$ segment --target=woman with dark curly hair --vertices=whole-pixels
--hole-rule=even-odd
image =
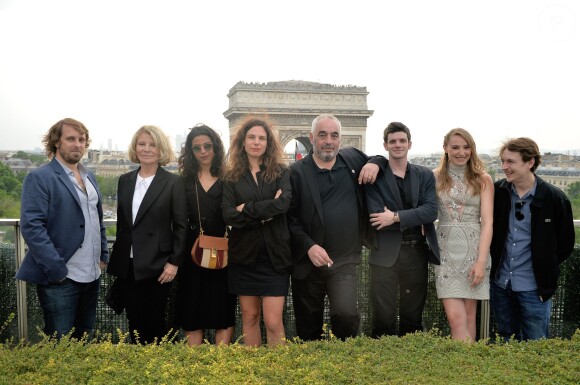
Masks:
[[[241,306],[244,341],[246,345],[257,346],[261,345],[260,317],[262,312],[266,330],[267,340],[269,346],[285,343],[285,334],[283,321],[283,309],[289,286],[289,273],[291,265],[290,237],[286,219],[286,215],[291,199],[291,190],[288,167],[283,163],[281,146],[277,135],[266,120],[250,116],[242,124],[233,140],[230,148],[225,176],[224,194],[222,208],[225,221],[231,227],[229,251],[230,262],[229,279],[230,292],[237,295]]]
[[[228,292],[227,267],[222,269],[207,269],[197,266],[192,260],[189,253],[200,231],[200,219],[204,234],[214,236],[223,236],[226,229],[221,210],[223,184],[220,179],[224,160],[224,146],[218,134],[205,124],[198,124],[190,130],[182,149],[178,162],[180,172],[185,186],[188,209],[189,227],[186,250],[187,254],[178,275],[178,286],[176,318],[177,323],[184,331],[190,346],[203,344],[206,329],[215,330],[215,344],[230,344],[234,329],[236,297]]]

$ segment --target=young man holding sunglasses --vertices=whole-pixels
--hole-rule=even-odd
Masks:
[[[541,156],[537,144],[529,138],[517,138],[506,141],[501,147],[499,154],[506,178],[495,182],[495,190],[493,224],[493,235],[491,247],[492,266],[491,270],[490,293],[491,308],[498,325],[498,333],[506,342],[513,336],[518,341],[548,338],[552,296],[556,290],[559,276],[559,264],[571,255],[575,242],[575,235],[571,203],[562,191],[538,177],[534,172],[541,163]]]

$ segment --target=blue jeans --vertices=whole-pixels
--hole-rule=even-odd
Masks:
[[[542,302],[536,291],[515,292],[511,288],[511,283],[504,290],[491,279],[490,286],[490,305],[498,326],[498,335],[508,342],[512,334],[516,340],[521,341],[548,338],[549,332],[549,325],[551,310],[551,300]]]
[[[75,338],[81,338],[85,332],[91,335],[94,327],[98,297],[100,278],[90,283],[82,283],[76,282],[67,278],[62,283],[58,283],[46,285],[37,285],[37,292],[40,304],[43,311],[44,321],[44,330],[45,334],[59,338],[74,330],[71,336]]]

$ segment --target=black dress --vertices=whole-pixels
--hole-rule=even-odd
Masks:
[[[235,320],[236,296],[228,293],[228,267],[221,269],[205,269],[194,264],[189,253],[199,233],[199,221],[195,186],[196,182],[199,195],[199,204],[203,229],[205,234],[213,236],[223,236],[226,228],[222,215],[221,206],[223,187],[222,181],[218,180],[206,192],[197,179],[185,181],[190,226],[188,234],[187,249],[188,254],[178,272],[178,285],[176,319],[178,326],[187,331],[203,329],[223,329],[234,326]]]

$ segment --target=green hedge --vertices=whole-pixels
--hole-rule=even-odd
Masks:
[[[162,343],[158,345],[129,345],[122,336],[118,345],[106,339],[98,343],[72,341],[66,338],[58,342],[45,339],[34,345],[0,345],[0,384],[22,385],[37,384],[49,385],[84,384],[282,384],[515,384],[580,384],[580,329],[569,339],[553,339],[527,342],[493,343],[486,341],[470,344],[439,336],[434,332],[409,335],[402,338],[387,337],[377,340],[361,337],[342,342],[334,340],[303,343],[294,343],[274,348],[253,348],[238,344],[217,347],[209,344],[190,349],[183,343]]]
[[[580,271],[580,248],[576,247],[571,257],[561,265],[562,272],[558,289],[553,300],[550,337],[570,338],[576,329],[580,328]],[[6,321],[11,314],[16,313],[16,290],[14,278],[15,268],[14,244],[0,244],[0,323]],[[103,334],[110,333],[116,338],[116,330],[120,329],[125,333],[128,329],[125,314],[117,315],[108,307],[104,301],[106,291],[113,281],[111,276],[103,274],[101,282],[101,293],[97,309],[96,330]],[[430,265],[428,297],[424,312],[424,325],[426,330],[439,329],[443,335],[449,335],[449,328],[441,301],[436,296],[434,273]],[[369,296],[370,270],[368,263],[368,254],[365,249],[359,271],[359,296],[358,301],[361,314],[361,335],[370,335],[372,322],[372,309]],[[43,337],[36,331],[43,326],[42,314],[34,285],[27,285],[28,327],[30,341],[38,341]],[[291,338],[296,335],[291,293],[286,300],[284,319],[287,337]],[[12,322],[4,330],[0,330],[0,342],[18,335],[17,322]],[[172,325],[174,310],[175,289],[173,290],[167,311],[167,321]],[[241,331],[241,315],[238,307],[236,325],[234,338],[239,338]],[[493,316],[490,323],[490,331],[492,336],[496,328]],[[327,305],[325,313],[325,323],[330,323]],[[212,332],[207,332],[206,339],[213,341]]]

